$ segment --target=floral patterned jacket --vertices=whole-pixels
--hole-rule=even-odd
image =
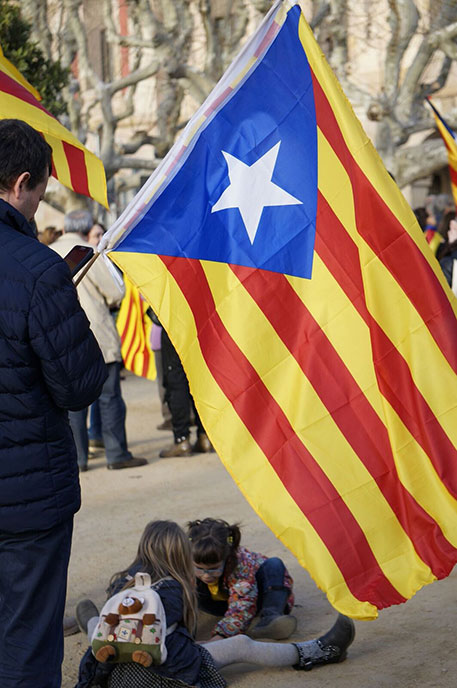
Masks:
[[[218,622],[213,630],[213,634],[228,637],[245,632],[257,612],[257,604],[258,590],[256,578],[256,573],[262,564],[266,561],[268,557],[251,551],[244,547],[238,547],[238,564],[227,579],[223,581],[223,586],[228,594],[228,608],[222,619]],[[289,609],[294,605],[294,597],[292,591],[293,581],[286,569],[284,579],[284,586],[291,591],[288,600]]]

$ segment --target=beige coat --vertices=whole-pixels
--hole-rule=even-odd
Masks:
[[[118,307],[124,296],[126,289],[118,284],[101,256],[99,257],[90,268],[77,287],[80,302],[90,322],[92,330],[102,351],[105,362],[110,363],[121,360],[120,338],[115,325],[110,309]],[[76,245],[90,246],[78,233],[71,232],[64,234],[49,246],[63,257]]]

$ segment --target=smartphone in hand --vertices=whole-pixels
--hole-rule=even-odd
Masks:
[[[70,269],[71,275],[73,277],[84,267],[94,254],[93,248],[89,246],[84,246],[78,245],[74,246],[64,258]]]

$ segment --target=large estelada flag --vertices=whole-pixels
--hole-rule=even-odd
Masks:
[[[296,3],[277,2],[249,43],[190,122],[172,150],[106,236],[102,247],[141,290],[165,327],[181,357],[202,421],[221,459],[254,509],[308,570],[335,608],[355,618],[375,618],[379,609],[408,600],[421,586],[448,575],[457,560],[457,306],[412,212],[363,131]]]
[[[457,144],[456,135],[431,101],[428,96],[426,100],[432,109],[434,114],[436,124],[439,132],[443,140],[447,150],[449,170],[453,197],[457,206]]]
[[[42,134],[52,149],[53,174],[62,184],[78,193],[92,198],[104,206],[108,207],[105,171],[101,160],[79,142],[77,138],[40,104],[38,93],[5,56],[0,47],[0,119],[11,118],[23,120]]]
[[[137,375],[152,380],[156,379],[156,372],[154,354],[151,348],[150,339],[151,335],[152,321],[147,314],[148,304],[128,277],[124,275],[125,295],[120,308],[116,322],[117,327],[121,340],[121,352],[125,368]]]

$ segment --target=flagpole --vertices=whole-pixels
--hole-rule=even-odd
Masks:
[[[81,281],[95,261],[101,254],[97,252],[96,251],[84,268],[75,279],[74,283],[76,287]]]

